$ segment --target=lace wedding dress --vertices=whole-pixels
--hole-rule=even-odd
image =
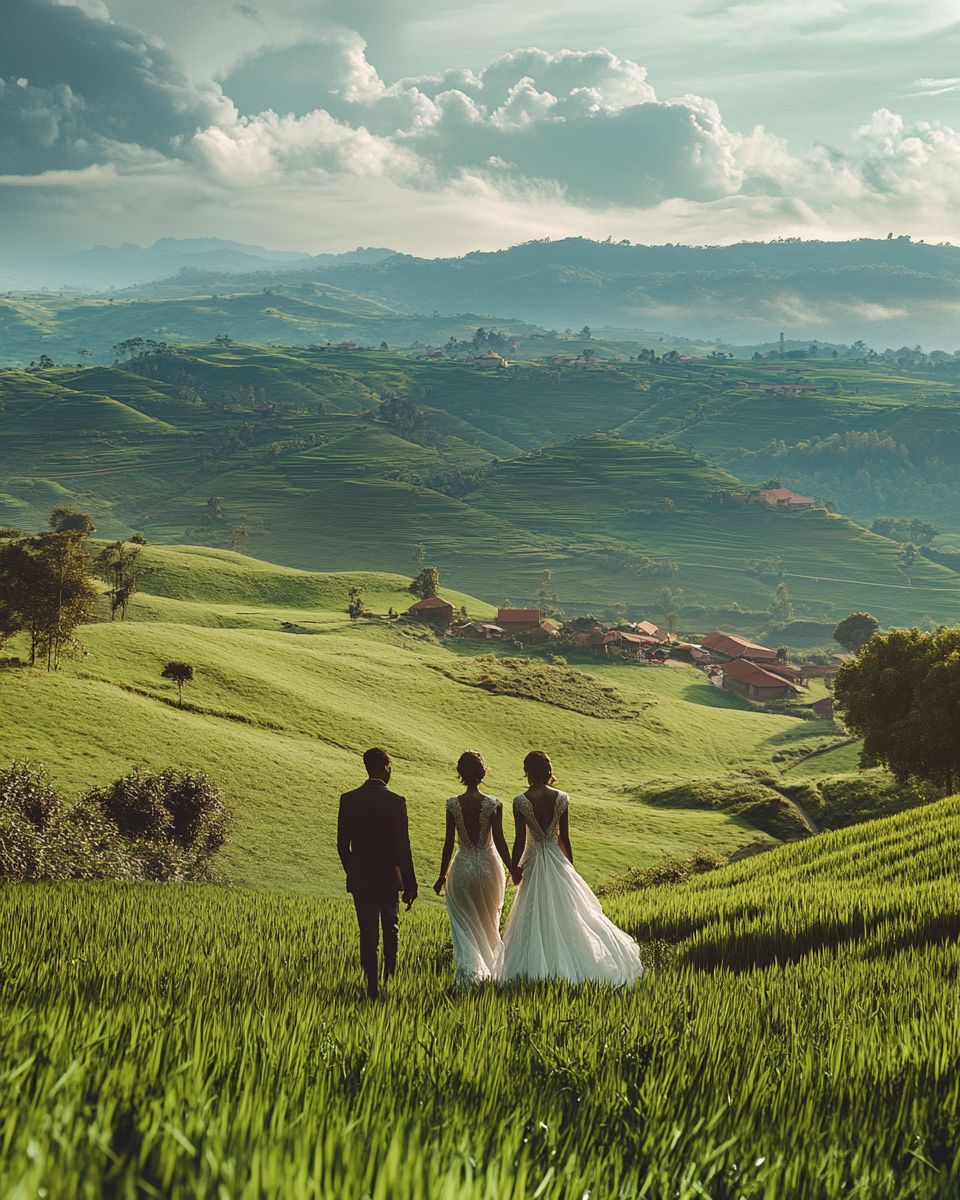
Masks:
[[[513,799],[514,812],[523,815],[527,828],[526,846],[521,863],[524,871],[503,937],[502,948],[494,970],[496,980],[555,978],[576,982],[593,981],[619,986],[636,982],[645,974],[636,942],[605,916],[595,895],[563,852],[558,841],[558,825],[570,802],[567,793],[557,792],[553,817],[546,831],[540,828],[530,801],[523,793]]]
[[[491,821],[501,802],[495,797],[485,796],[480,807],[478,840],[475,844],[468,834],[458,796],[447,799],[447,809],[456,823],[458,851],[448,872],[445,889],[447,907],[451,928],[454,956],[457,966],[455,982],[463,986],[490,978],[500,947],[499,921],[504,899],[505,884],[504,869],[493,843]]]

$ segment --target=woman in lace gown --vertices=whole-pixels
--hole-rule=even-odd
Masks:
[[[499,980],[557,978],[573,982],[594,981],[619,986],[634,983],[645,975],[636,942],[606,917],[594,893],[574,868],[569,834],[568,795],[550,786],[553,782],[552,765],[544,751],[533,751],[524,759],[524,768],[530,787],[513,799],[516,833],[513,856],[514,876],[522,874],[493,975]]]
[[[500,946],[499,924],[505,891],[504,868],[510,869],[510,857],[502,829],[502,802],[479,791],[487,770],[481,755],[469,750],[458,759],[457,771],[466,789],[462,795],[449,797],[446,804],[446,834],[439,877],[433,888],[439,895],[445,886],[456,966],[456,984],[465,985],[490,978]],[[458,853],[450,866],[455,837],[459,844]]]

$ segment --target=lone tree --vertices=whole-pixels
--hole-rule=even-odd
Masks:
[[[96,533],[96,527],[92,519],[88,514],[82,513],[67,505],[57,505],[52,510],[49,522],[52,529],[57,533],[78,533],[83,537],[89,537]]]
[[[409,586],[409,592],[421,599],[439,596],[439,574],[437,568],[433,566],[423,567]]]
[[[356,620],[364,616],[369,614],[362,597],[362,589],[359,587],[351,587],[348,593],[348,605],[347,612],[351,620]]]
[[[109,585],[108,593],[111,609],[111,619],[115,619],[117,610],[121,611],[121,620],[125,619],[126,610],[133,596],[138,591],[138,578],[155,574],[155,569],[138,565],[137,561],[142,552],[139,545],[128,547],[123,541],[117,541],[105,547],[95,559],[95,570]]]
[[[785,624],[793,620],[794,616],[794,610],[785,582],[780,582],[775,590],[771,603],[768,607],[768,611],[773,617],[775,621]]]
[[[916,628],[876,636],[860,649],[856,659],[840,667],[835,680],[835,700],[851,733],[863,737],[863,752],[890,770],[901,784],[913,777],[938,785],[950,794],[960,779],[960,663],[960,628],[940,626],[931,635]]]
[[[184,683],[193,681],[195,677],[195,671],[192,664],[178,661],[171,661],[166,664],[161,673],[161,677],[174,681],[178,687],[178,704],[182,709],[182,688]]]
[[[418,567],[422,567],[426,553],[426,546],[422,543],[417,543],[412,546],[411,557]]]
[[[250,527],[246,524],[237,524],[231,528],[228,541],[229,549],[236,552],[241,552],[242,547],[250,532]]]
[[[879,623],[871,614],[864,612],[855,612],[842,619],[835,628],[832,635],[833,639],[849,651],[854,651],[869,641],[880,629]]]

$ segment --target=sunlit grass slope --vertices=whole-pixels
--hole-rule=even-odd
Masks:
[[[730,1200],[947,1200],[960,1190],[956,1121],[960,1110],[957,910],[953,874],[960,843],[960,799],[772,852],[682,886],[610,903],[610,915],[638,938],[652,973],[633,991],[545,984],[456,991],[445,914],[418,904],[402,923],[400,971],[382,1004],[360,1001],[353,913],[348,905],[196,887],[95,885],[7,887],[0,894],[0,1063],[5,1089],[5,1143],[0,1188],[9,1195],[219,1195],[284,1200],[330,1200],[366,1196],[392,1200],[639,1200],[643,1197]]]
[[[236,839],[226,852],[226,871],[239,882],[302,891],[336,893],[343,885],[334,847],[337,796],[363,777],[360,755],[369,745],[386,745],[396,760],[396,786],[408,796],[420,878],[431,883],[443,831],[442,802],[458,786],[452,765],[464,748],[479,748],[491,767],[489,787],[508,801],[523,785],[520,763],[531,747],[551,750],[561,783],[573,794],[579,864],[596,881],[617,870],[705,844],[722,851],[752,838],[753,828],[717,813],[657,809],[636,803],[629,786],[651,776],[715,774],[749,763],[768,764],[779,750],[804,747],[820,734],[814,723],[761,714],[713,687],[693,668],[652,669],[603,663],[585,667],[622,698],[624,710],[643,714],[635,719],[603,719],[511,695],[496,695],[450,677],[458,660],[487,652],[483,644],[445,641],[417,625],[378,620],[349,623],[344,612],[347,588],[358,582],[371,609],[379,615],[412,599],[394,576],[317,576],[270,566],[228,552],[150,547],[146,556],[158,569],[131,604],[127,620],[93,624],[82,631],[88,655],[53,675],[23,667],[0,671],[3,756],[45,760],[57,782],[74,795],[140,764],[203,768],[222,784],[239,817]],[[198,672],[178,709],[175,686],[159,677],[166,661],[188,660]],[[450,595],[480,616],[488,611],[469,597]]]

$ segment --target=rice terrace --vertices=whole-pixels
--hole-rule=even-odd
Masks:
[[[332,4],[327,0],[219,4],[9,0],[0,55],[0,1200],[960,1200],[960,168],[954,14],[931,0],[883,5],[709,4]]]

